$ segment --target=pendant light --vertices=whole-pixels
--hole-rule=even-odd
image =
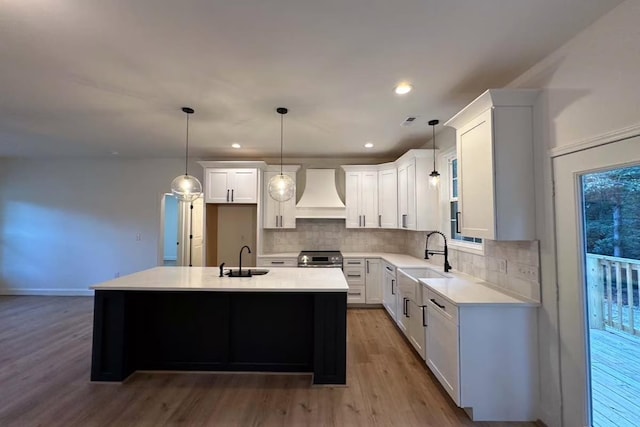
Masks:
[[[429,180],[431,185],[435,187],[438,186],[440,179],[440,173],[436,169],[436,161],[435,128],[436,125],[439,124],[439,120],[430,120],[428,123],[432,128],[433,155],[433,170],[430,174]]]
[[[273,177],[269,180],[268,191],[271,198],[279,202],[284,202],[290,200],[295,194],[295,184],[290,176],[283,174],[283,116],[288,113],[288,109],[283,107],[279,107],[275,110],[281,115],[281,141],[280,170],[280,174]]]
[[[186,202],[192,202],[201,196],[202,190],[202,185],[197,178],[188,174],[188,150],[189,128],[189,116],[194,113],[194,109],[187,107],[183,107],[182,110],[186,115],[187,120],[186,127],[186,143],[185,166],[185,174],[177,177],[171,182],[171,191],[178,200]]]

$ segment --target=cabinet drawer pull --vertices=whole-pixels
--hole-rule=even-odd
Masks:
[[[347,264],[350,265],[360,265],[360,261],[347,261]]]
[[[388,266],[385,266],[385,267],[389,272],[393,272],[393,269]]]
[[[445,306],[440,304],[433,298],[431,298],[430,301],[440,308],[444,310],[446,310],[446,307]]]
[[[347,277],[361,277],[361,275],[359,274],[347,274]]]
[[[348,291],[348,295],[361,295],[361,290],[357,290],[359,291]]]
[[[462,212],[458,211],[456,213],[456,233],[461,233],[460,222],[460,217],[461,213]]]
[[[273,265],[277,265],[277,264],[281,265],[285,263],[284,261],[271,261],[272,266]]]

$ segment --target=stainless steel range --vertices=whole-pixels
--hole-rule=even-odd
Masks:
[[[321,268],[343,268],[343,257],[340,251],[301,251],[298,257],[298,267]]]

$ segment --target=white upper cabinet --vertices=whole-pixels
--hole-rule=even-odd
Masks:
[[[380,169],[378,172],[378,224],[380,228],[398,228],[398,172],[394,163],[389,165],[380,165]]]
[[[205,201],[208,203],[236,203],[253,204],[257,203],[257,169],[206,169],[206,178]]]
[[[379,228],[378,205],[378,172],[377,168],[369,166],[367,170],[362,170],[362,166],[342,166],[345,171],[346,223],[347,228]]]
[[[295,195],[287,201],[283,202],[279,202],[270,197],[268,191],[269,179],[280,174],[280,167],[268,166],[264,173],[263,184],[263,228],[268,229],[291,229],[296,228],[296,199]],[[299,168],[299,166],[288,165],[283,167],[283,173],[293,179],[294,183],[296,182],[296,172]]]
[[[438,207],[439,201],[438,189],[429,185],[429,175],[433,168],[433,150],[410,150],[397,160],[397,189],[398,211],[397,216],[399,228],[421,231],[439,230],[439,211]]]
[[[492,89],[485,92],[445,124],[457,129],[457,156],[458,162],[460,225],[461,233],[466,236],[496,240],[535,240],[535,211],[533,137],[533,105],[539,90]]]

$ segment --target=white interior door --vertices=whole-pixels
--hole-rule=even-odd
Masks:
[[[563,401],[563,426],[581,426],[590,425],[590,387],[587,333],[587,326],[585,272],[584,264],[585,256],[582,226],[581,176],[590,172],[640,164],[640,137],[633,138],[554,158],[553,167],[555,186],[555,217],[557,257],[557,274],[561,370],[561,378]]]
[[[203,197],[201,197],[192,202],[193,206],[191,224],[191,233],[192,237],[191,248],[191,265],[200,267],[204,265],[204,201]]]

